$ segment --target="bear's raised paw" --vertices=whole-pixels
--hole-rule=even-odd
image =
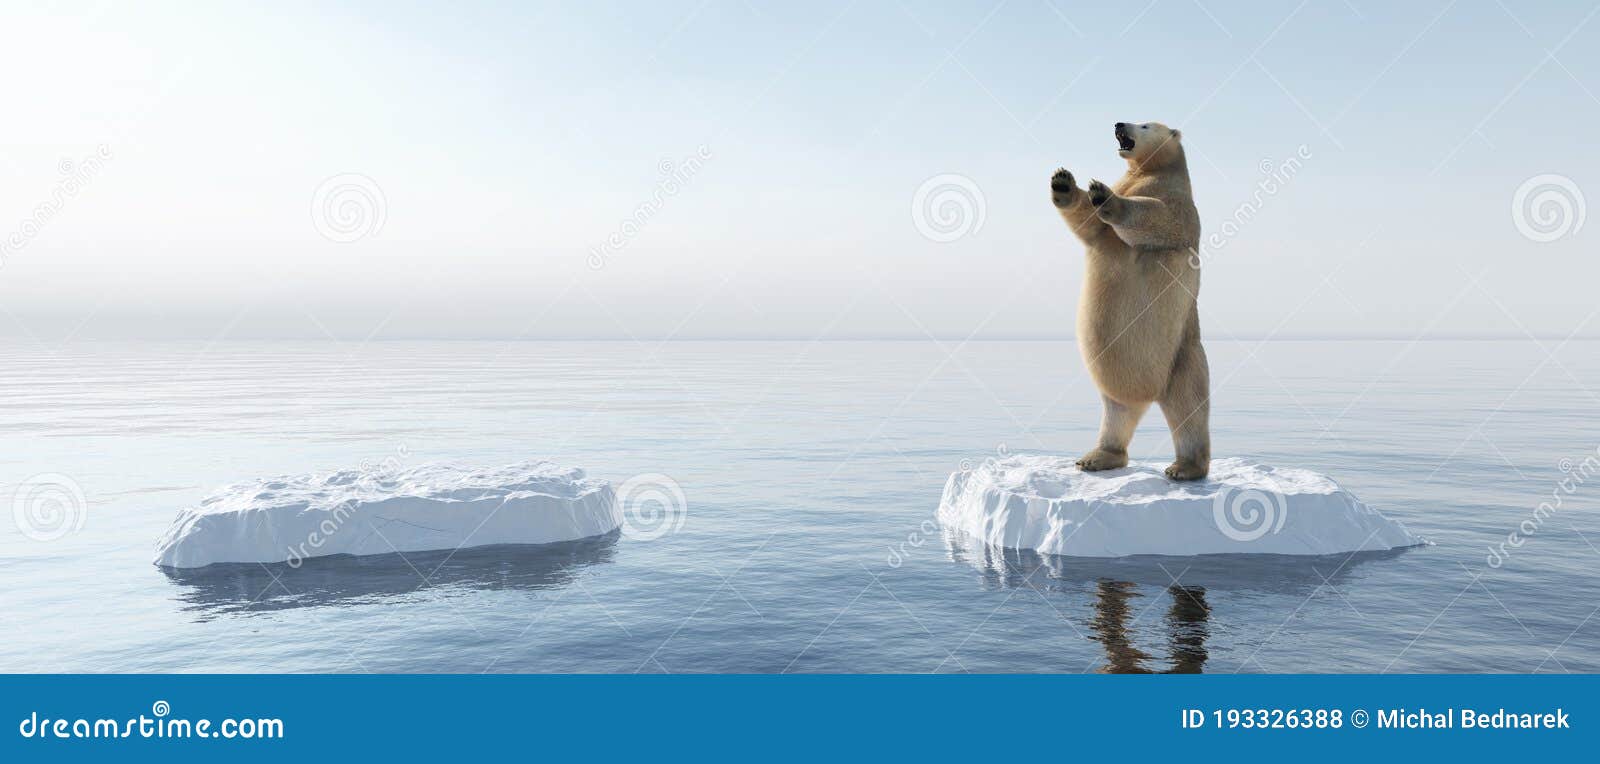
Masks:
[[[1092,180],[1088,189],[1090,203],[1096,207],[1102,206],[1112,195],[1111,189],[1103,183],[1097,180]]]
[[[1051,186],[1053,192],[1060,193],[1068,193],[1075,189],[1075,179],[1071,172],[1063,168],[1058,168],[1053,175],[1051,179]]]

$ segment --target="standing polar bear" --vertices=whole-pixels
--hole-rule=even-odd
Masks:
[[[1097,446],[1076,463],[1087,472],[1124,467],[1128,462],[1128,446],[1138,422],[1151,403],[1159,404],[1171,430],[1177,459],[1165,472],[1176,481],[1205,478],[1210,466],[1209,411],[1209,370],[1201,342],[1197,306],[1199,273],[1190,257],[1198,251],[1200,226],[1179,131],[1158,123],[1118,123],[1114,126],[1120,156],[1128,161],[1129,170],[1112,188],[1093,180],[1086,191],[1078,188],[1071,173],[1059,168],[1051,179],[1053,204],[1087,249],[1087,271],[1078,317],[1079,346],[1104,401],[1104,413]]]

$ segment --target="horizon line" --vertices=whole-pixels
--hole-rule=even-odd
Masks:
[[[53,341],[24,335],[0,334],[0,344],[43,344],[59,346],[76,343],[185,342],[303,342],[344,344],[353,343],[362,344],[392,342],[685,342],[802,342],[811,343],[890,342],[965,343],[974,342],[1077,342],[1074,335],[1008,335],[984,337],[898,334],[831,337],[824,338],[793,335],[759,336],[698,335],[676,337],[648,336],[632,337],[611,335],[544,337],[461,336],[451,337],[420,335],[356,339],[341,339],[329,336],[249,336],[222,338],[196,336],[102,337],[71,338]],[[1352,334],[1305,334],[1240,335],[1225,337],[1205,337],[1204,342],[1355,342],[1360,341],[1403,342],[1518,341],[1524,342],[1600,340],[1600,334],[1567,335],[1555,333],[1444,333],[1422,336],[1392,333]]]

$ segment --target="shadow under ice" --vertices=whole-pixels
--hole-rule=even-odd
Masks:
[[[406,597],[424,590],[460,588],[476,590],[544,590],[569,585],[585,567],[612,561],[619,532],[571,542],[540,545],[497,545],[462,549],[355,556],[343,555],[306,559],[297,566],[286,563],[228,563],[190,569],[159,568],[178,589],[176,598],[203,620],[226,614],[264,612],[308,607],[378,603]]]

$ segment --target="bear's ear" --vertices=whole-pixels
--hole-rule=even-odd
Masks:
[[[1181,140],[1182,136],[1181,131],[1177,129],[1172,129],[1172,138]]]

